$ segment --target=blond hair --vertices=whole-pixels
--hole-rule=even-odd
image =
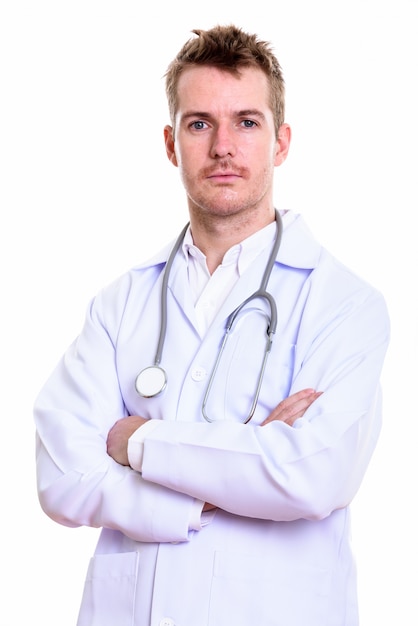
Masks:
[[[256,34],[247,33],[232,24],[228,26],[217,26],[208,30],[197,30],[190,31],[196,35],[187,41],[170,64],[165,74],[165,85],[171,122],[174,129],[178,103],[178,83],[181,73],[188,67],[197,65],[204,66],[212,66],[239,76],[241,68],[255,67],[262,70],[267,77],[270,90],[270,105],[274,116],[276,137],[284,121],[285,101],[285,86],[281,68],[269,42],[260,40]]]

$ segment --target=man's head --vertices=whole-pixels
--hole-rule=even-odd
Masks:
[[[209,30],[196,30],[192,31],[196,36],[187,41],[168,68],[165,76],[166,80],[166,91],[171,121],[174,130],[178,101],[178,94],[177,90],[179,78],[184,70],[193,66],[211,66],[238,76],[241,70],[245,68],[257,68],[263,71],[267,78],[270,89],[270,105],[274,116],[276,137],[284,120],[285,98],[285,87],[281,69],[269,43],[262,41],[254,34],[249,34],[234,26],[217,26]]]

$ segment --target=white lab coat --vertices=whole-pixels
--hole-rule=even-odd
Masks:
[[[63,525],[103,528],[87,576],[78,626],[357,626],[356,570],[350,548],[349,504],[356,494],[376,444],[381,424],[379,379],[389,336],[389,320],[382,295],[339,263],[314,240],[299,215],[284,231],[282,243],[268,286],[278,305],[278,326],[254,419],[247,425],[239,423],[250,407],[265,344],[265,302],[251,303],[233,330],[207,406],[213,424],[202,419],[201,404],[207,381],[218,351],[227,317],[237,305],[258,288],[268,256],[267,249],[241,277],[203,338],[199,334],[187,282],[185,258],[178,253],[170,276],[168,295],[168,327],[162,360],[169,377],[166,390],[158,397],[143,400],[134,389],[137,372],[153,362],[158,338],[162,272],[169,250],[131,271],[100,292],[90,306],[82,332],[63,357],[35,403],[39,500],[46,513]],[[142,472],[116,464],[106,453],[107,432],[117,419],[130,413],[161,420],[145,439]],[[280,422],[258,426],[280,400],[307,386],[325,392],[292,427]],[[201,530],[189,530],[196,499],[218,505],[219,509]],[[129,450],[135,467],[135,445]]]

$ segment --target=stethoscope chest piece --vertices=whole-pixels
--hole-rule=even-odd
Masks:
[[[156,396],[166,388],[167,380],[166,372],[160,366],[155,365],[144,368],[138,375],[135,381],[135,388],[139,395],[146,398],[150,398]]]

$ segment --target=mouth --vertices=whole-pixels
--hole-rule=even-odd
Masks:
[[[216,171],[208,174],[207,178],[213,182],[221,183],[225,184],[235,182],[237,179],[242,178],[241,175],[234,171],[225,170],[221,171]]]

